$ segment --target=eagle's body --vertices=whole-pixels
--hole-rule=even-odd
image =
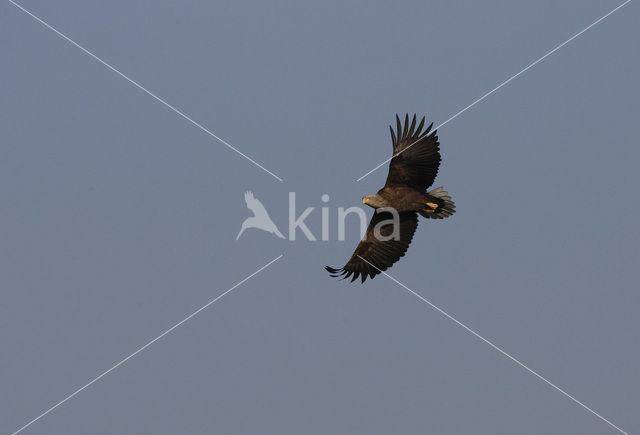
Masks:
[[[422,133],[425,117],[416,128],[415,114],[410,125],[406,114],[404,128],[396,114],[397,134],[390,126],[393,148],[393,153],[385,186],[374,195],[365,196],[362,202],[376,209],[363,240],[359,244],[351,258],[343,268],[337,269],[325,266],[332,276],[347,278],[353,275],[352,281],[361,276],[363,283],[368,275],[372,278],[388,268],[404,255],[412,239],[418,224],[418,214],[426,218],[442,219],[452,215],[455,211],[455,206],[447,192],[440,187],[427,191],[434,181],[438,171],[440,161],[439,144],[436,130],[429,134],[433,123]],[[399,230],[390,223],[393,214],[384,208],[391,208],[396,211],[399,219]]]
[[[390,187],[384,187],[375,195],[363,197],[363,203],[375,208],[391,207],[395,209],[399,212],[413,211],[430,213],[434,210],[444,205],[444,202],[440,199],[427,193],[421,192],[405,186],[394,186]]]

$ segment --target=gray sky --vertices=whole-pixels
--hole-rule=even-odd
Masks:
[[[287,241],[253,229],[234,241],[247,212],[242,193],[252,189],[281,229],[286,231],[288,191],[297,191],[299,208],[319,207],[321,194],[329,193],[331,208],[354,206],[385,183],[386,167],[358,182],[354,180],[390,156],[388,127],[396,112],[416,112],[440,123],[621,3],[612,1],[343,3],[249,2],[26,1],[20,4],[285,179],[280,183],[6,1],[0,3],[0,50],[3,59],[0,89],[0,348],[0,432],[14,431],[278,255],[283,258],[26,429],[23,433],[72,434],[153,433],[306,434],[467,433],[617,433],[614,429],[382,275],[362,286],[330,279],[322,267],[343,265],[357,244],[357,230],[338,243],[333,213],[331,242]],[[444,185],[457,204],[457,214],[445,221],[422,221],[408,253],[389,273],[631,434],[640,431],[637,273],[640,257],[637,124],[640,113],[638,7],[634,1],[439,130],[443,159],[436,185]],[[307,223],[319,235],[321,213],[316,209]]]

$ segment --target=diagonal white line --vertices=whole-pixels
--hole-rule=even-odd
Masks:
[[[530,368],[526,365],[479,334],[425,298],[374,265],[362,257],[358,255],[359,258],[377,270],[421,300],[458,325],[496,350],[523,368],[573,401],[622,433],[627,435],[629,434],[607,419],[550,381]]]
[[[138,354],[169,333],[201,312],[233,290],[247,281],[284,256],[281,254],[248,276],[243,279],[227,290],[200,308],[153,339],[107,370],[54,405],[14,432],[10,435],[16,435],[70,399],[106,375],[120,366],[133,357]]]
[[[436,126],[434,130],[438,129],[457,117],[489,96],[546,58],[576,38],[630,2],[632,0],[627,0],[585,28],[554,48],[544,55],[528,65],[523,69],[500,84],[461,110],[456,113],[440,124]],[[384,161],[356,180],[358,182],[392,160],[392,158],[404,152],[419,141],[415,141],[403,150]]]
[[[246,159],[281,182],[284,180],[248,156],[194,120],[172,105],[145,88],[141,85],[90,51],[74,41],[29,11],[14,1],[7,0],[12,4],[57,34],[61,37],[75,46],[105,66],[137,87],[194,125]]]

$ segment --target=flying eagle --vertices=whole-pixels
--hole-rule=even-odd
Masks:
[[[403,127],[397,114],[396,116],[397,132],[389,125],[393,147],[393,156],[390,162],[388,176],[384,187],[375,194],[363,197],[362,202],[376,209],[367,229],[366,234],[345,266],[340,269],[324,266],[333,277],[347,278],[353,275],[352,282],[360,276],[363,283],[368,276],[372,278],[390,267],[402,257],[406,252],[418,225],[418,214],[426,218],[441,219],[451,216],[455,211],[454,203],[448,193],[440,187],[427,191],[435,180],[441,159],[437,134],[437,129],[430,133],[433,123],[422,133],[425,120],[424,116],[417,127],[415,114],[410,125],[407,113]],[[388,208],[394,209],[399,219],[399,228],[395,229],[392,222],[393,214]]]

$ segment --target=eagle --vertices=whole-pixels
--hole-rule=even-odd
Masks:
[[[430,219],[442,219],[451,216],[455,211],[455,206],[447,191],[440,187],[427,191],[435,180],[441,159],[437,131],[432,129],[433,122],[423,131],[425,117],[416,127],[416,114],[409,123],[409,114],[405,115],[404,126],[396,113],[396,132],[389,126],[393,148],[393,153],[385,186],[374,195],[363,196],[362,203],[376,209],[363,238],[358,245],[348,262],[340,269],[324,266],[332,277],[351,278],[351,283],[360,277],[363,284],[367,277],[373,278],[396,263],[406,252],[418,225],[418,215]]]

